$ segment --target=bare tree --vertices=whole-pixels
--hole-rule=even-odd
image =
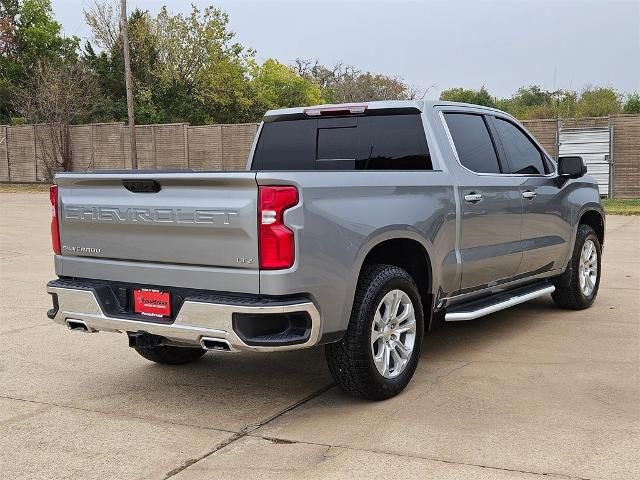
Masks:
[[[11,17],[7,16],[0,16],[0,56],[4,57],[8,57],[15,52],[16,45],[15,38],[15,25],[13,25]]]
[[[120,40],[120,6],[118,2],[114,0],[96,0],[87,8],[83,10],[84,17],[87,24],[91,29],[93,33],[93,40],[98,47],[110,50],[114,48]]]
[[[28,122],[38,124],[42,134],[36,136],[38,160],[43,164],[46,170],[45,175],[50,180],[56,172],[72,170],[72,153],[69,133],[70,125],[84,121],[89,117],[98,90],[98,86],[92,74],[82,64],[60,64],[42,61],[37,64],[27,85],[17,97],[18,109]]]
[[[437,87],[435,84],[431,84],[428,88],[424,88],[412,84],[407,86],[406,91],[406,99],[411,100],[423,100],[426,96],[429,91]]]
[[[406,84],[403,79],[399,77],[360,71],[352,65],[338,63],[331,67],[322,66],[317,60],[297,58],[292,67],[300,76],[318,83],[331,102],[339,103],[348,102],[384,100],[422,99],[431,87],[423,90]]]
[[[331,68],[321,65],[317,59],[316,60],[297,58],[292,66],[293,69],[302,77],[315,82],[322,88],[327,88],[339,81],[340,73],[342,69],[342,65],[340,62]]]

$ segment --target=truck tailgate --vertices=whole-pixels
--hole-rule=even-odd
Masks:
[[[121,173],[59,174],[56,178],[59,190],[59,203],[60,235],[63,257],[91,257],[97,259],[253,270],[258,270],[257,204],[257,186],[254,172],[192,173],[145,172]]]

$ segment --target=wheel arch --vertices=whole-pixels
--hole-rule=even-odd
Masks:
[[[433,303],[434,272],[428,247],[422,238],[404,231],[401,235],[383,235],[372,242],[368,242],[368,246],[361,254],[356,278],[354,284],[358,281],[363,270],[366,265],[377,263],[395,265],[407,271],[414,280],[420,294],[425,322],[425,331],[431,326]]]
[[[576,228],[579,228],[579,225],[587,225],[591,227],[595,232],[597,236],[600,243],[601,247],[604,245],[605,233],[605,215],[600,210],[594,209],[587,209],[581,213]]]
[[[575,209],[579,212],[573,217],[571,234],[568,253],[563,268],[564,272],[569,268],[576,243],[578,230],[581,225],[588,225],[592,227],[596,233],[602,249],[604,244],[605,232],[605,214],[600,204],[591,202],[580,209]],[[565,274],[560,276],[564,278]]]

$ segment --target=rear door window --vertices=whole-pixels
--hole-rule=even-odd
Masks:
[[[252,169],[257,170],[432,170],[432,164],[420,115],[415,114],[370,115],[356,117],[282,120],[264,123],[257,146]]]
[[[432,164],[420,115],[390,115],[388,116],[375,116],[361,117],[358,122],[358,141],[356,169],[363,170],[432,170]]]
[[[522,130],[512,123],[502,118],[494,117],[494,124],[502,145],[510,167],[510,173],[518,174],[539,175],[546,173],[542,152],[538,148],[528,137]]]
[[[445,117],[448,128],[451,135],[461,164],[471,171],[481,173],[501,173],[501,168],[493,142],[484,119],[481,115],[462,113],[445,113]]]

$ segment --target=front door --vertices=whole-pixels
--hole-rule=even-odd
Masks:
[[[448,112],[444,116],[460,163],[457,174],[462,213],[459,249],[462,263],[461,289],[462,293],[492,286],[511,279],[516,275],[522,259],[521,234],[522,212],[521,179],[506,174],[497,154],[496,145],[488,125],[488,120],[484,115],[472,113]]]
[[[532,275],[561,267],[569,250],[570,218],[563,218],[563,193],[552,166],[545,154],[528,135],[525,131],[509,119],[496,116],[492,120],[511,173],[515,177],[520,179],[520,192],[523,204],[522,237],[523,259],[518,271],[520,275]]]

